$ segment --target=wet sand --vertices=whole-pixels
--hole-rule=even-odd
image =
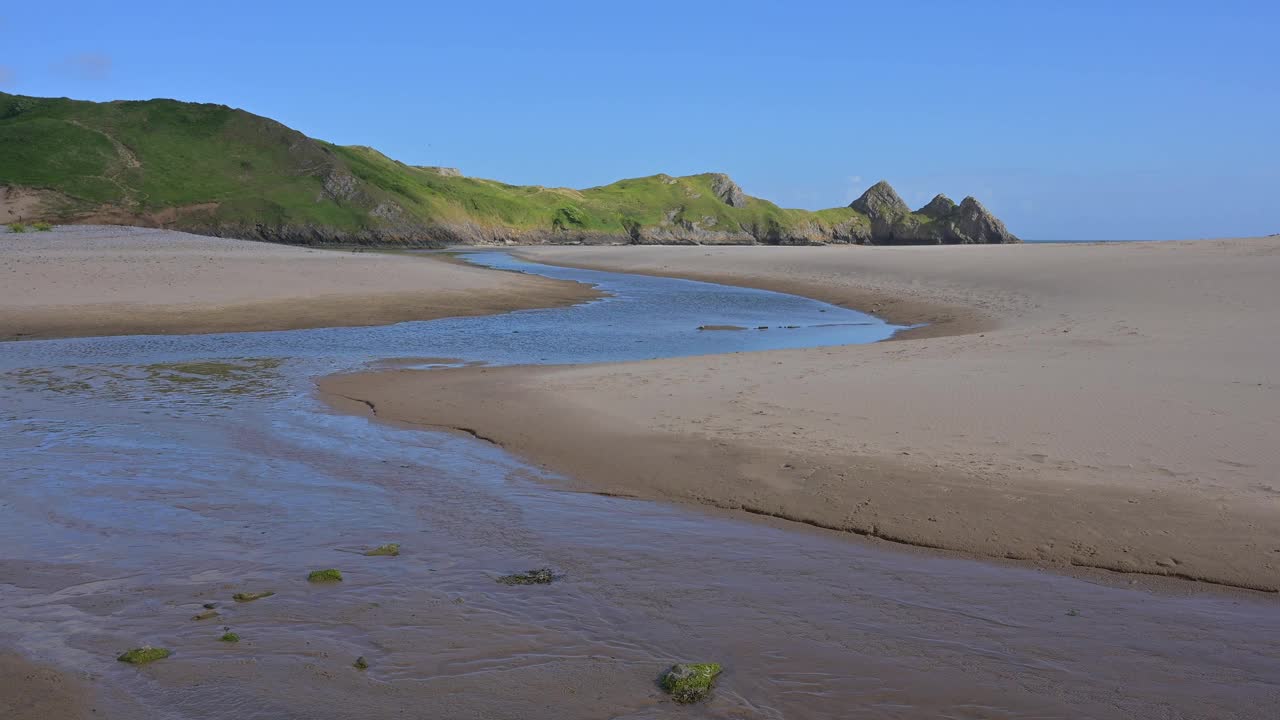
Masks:
[[[0,705],[0,718],[7,720],[67,720],[89,717],[92,711],[89,691],[79,680],[57,670],[37,665],[21,657],[0,653]]]
[[[501,274],[426,257],[311,249],[208,237],[170,231],[112,226],[61,226],[50,232],[0,233],[0,340],[140,334],[186,334],[373,325],[573,304],[597,296],[588,287],[538,277]]]
[[[568,476],[583,489],[709,504],[898,541],[1056,567],[1075,566],[1190,578],[1270,591],[1280,587],[1280,363],[1280,238],[1197,242],[902,248],[703,248],[699,247],[529,248],[520,254],[542,262],[700,279],[798,293],[876,313],[890,321],[934,323],[899,342],[588,366],[373,372],[325,379],[322,390],[371,405],[381,419],[465,429]]]
[[[774,521],[746,521],[732,513],[698,514],[670,504],[558,491],[552,479],[482,442],[324,412],[285,375],[251,393],[146,376],[126,398],[80,371],[83,387],[18,393],[24,411],[58,433],[15,450],[17,469],[4,485],[5,504],[22,510],[0,527],[0,643],[81,677],[100,697],[72,694],[39,720],[170,716],[199,720],[251,717],[317,720],[400,717],[408,707],[421,717],[583,720],[599,718],[998,718],[1266,718],[1280,699],[1280,629],[1272,596],[1208,589],[1157,595],[999,564],[936,556]],[[707,704],[677,708],[654,682],[672,661],[720,661],[727,669]],[[563,577],[550,586],[510,587],[494,581],[503,574],[548,565]],[[118,652],[144,643],[170,648],[172,657],[140,668],[114,661]],[[343,583],[310,585],[305,573],[324,566],[342,569]],[[366,557],[361,550],[390,541],[402,543],[399,557]],[[240,604],[231,595],[245,591],[275,591],[271,597]],[[205,603],[215,603],[219,617],[195,622]],[[219,642],[224,626],[241,635],[238,644]],[[121,368],[96,368],[99,379],[113,379]]]

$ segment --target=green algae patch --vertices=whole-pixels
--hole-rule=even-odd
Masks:
[[[541,568],[528,571],[524,573],[517,573],[496,578],[496,582],[506,585],[528,585],[549,584],[558,579],[551,568]]]
[[[272,596],[276,593],[272,591],[267,591],[263,592],[245,592],[237,593],[232,596],[234,601],[241,603],[250,602]]]
[[[362,554],[366,556],[398,556],[400,553],[400,543],[387,543],[366,551]]]
[[[715,679],[723,670],[719,663],[681,663],[673,666],[662,675],[661,682],[663,689],[669,693],[675,702],[684,704],[695,703],[705,699],[709,694]]]
[[[313,583],[342,582],[343,578],[341,572],[336,569],[325,569],[313,571],[309,574],[307,580]]]
[[[263,397],[273,394],[283,360],[274,358],[260,358],[223,361],[157,363],[138,367],[152,391],[162,394],[197,392],[195,393]]]
[[[356,669],[363,670],[368,669],[369,665],[364,656],[360,656],[354,661],[353,665]]]
[[[238,643],[240,640],[240,636],[233,632],[228,631],[223,634],[219,639],[220,641],[228,643]]]
[[[169,649],[144,646],[144,647],[132,649],[120,655],[117,659],[119,661],[137,665],[144,664],[169,657],[171,653]]]

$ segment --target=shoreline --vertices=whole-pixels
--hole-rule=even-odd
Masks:
[[[1097,547],[1079,553],[1077,538],[1055,539],[1038,532],[1042,526],[1062,523],[1060,515],[1078,487],[1057,494],[1044,490],[1036,500],[1049,503],[1048,508],[1015,520],[1027,498],[1007,498],[1003,490],[985,487],[979,478],[959,473],[939,475],[893,459],[837,454],[800,454],[724,442],[643,435],[615,419],[593,414],[573,415],[576,409],[538,388],[558,371],[582,368],[622,368],[624,363],[601,365],[480,367],[425,370],[385,370],[329,376],[317,380],[320,397],[336,411],[364,416],[399,427],[456,432],[490,444],[563,478],[565,489],[616,497],[696,505],[873,539],[927,551],[953,552],[974,559],[1004,560],[1051,571],[1096,570],[1154,579],[1169,578],[1270,594],[1280,592],[1275,580],[1255,580],[1251,567],[1214,568],[1224,557],[1207,557],[1185,571],[1177,567],[1195,561],[1162,562],[1170,552],[1166,544],[1131,547],[1125,553],[1099,557]],[[875,483],[900,487],[867,494],[854,505],[832,497],[798,504],[774,487],[791,483],[774,469],[825,475],[828,482],[844,468],[875,477]],[[1106,514],[1099,525],[1123,525],[1128,492],[1105,492],[1068,516]],[[1193,500],[1181,499],[1163,504],[1161,513],[1191,519],[1198,513]],[[955,494],[965,494],[963,517],[955,517]],[[860,508],[879,504],[890,510],[858,516]],[[1014,543],[998,536],[1006,533],[1035,539]],[[999,527],[999,534],[984,538],[979,530]],[[693,488],[680,481],[690,476],[701,478]],[[1252,527],[1268,522],[1264,514],[1248,522]],[[708,478],[717,478],[719,487],[708,491]],[[1219,539],[1247,544],[1247,536]],[[1136,553],[1146,556],[1144,565],[1131,558]],[[1044,547],[1044,539],[1066,548]]]
[[[557,258],[554,263],[540,258],[535,247],[517,247],[506,250],[509,254],[524,260],[586,270],[604,270],[657,277],[674,277],[702,282],[742,287],[800,296],[872,315],[890,324],[908,326],[883,342],[934,338],[981,333],[998,328],[1001,323],[998,317],[973,307],[933,300],[905,297],[888,292],[856,287],[834,287],[802,278],[765,278],[704,271],[690,272],[644,269],[617,270],[597,264],[565,262]]]
[[[65,226],[46,232],[5,235],[0,251],[0,341],[124,335],[199,334],[381,325],[578,304],[601,296],[589,286],[533,276],[498,273],[437,258],[279,246],[259,242],[207,237],[169,231],[110,226]]]
[[[1191,351],[1183,305],[1202,305],[1198,286],[1242,295],[1221,297],[1234,316],[1245,306],[1266,326],[1266,258],[1280,257],[1280,240],[1262,239],[1222,243],[1067,245],[1049,250],[1046,264],[1020,246],[981,253],[856,249],[521,249],[520,256],[540,262],[702,280],[792,292],[828,301],[877,300],[859,308],[902,323],[915,311],[956,318],[936,332],[878,344],[585,366],[484,368],[366,373],[320,379],[321,394],[359,400],[384,420],[456,429],[484,438],[562,475],[577,489],[741,510],[916,545],[1058,568],[1080,567],[1195,580],[1269,592],[1279,590],[1277,500],[1264,481],[1278,460],[1266,437],[1276,418],[1266,415],[1267,332],[1239,333],[1244,321],[1194,327],[1214,337],[1201,344],[1214,357],[1224,336],[1243,344],[1226,367]],[[1240,415],[1206,432],[1201,418],[1235,396]],[[867,281],[845,267],[833,276],[829,264],[881,262]],[[1089,380],[1079,388],[1054,389],[1066,377]],[[1171,276],[1147,288],[1160,272],[1148,264],[1167,264]]]

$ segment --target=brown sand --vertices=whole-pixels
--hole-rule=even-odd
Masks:
[[[23,658],[0,653],[0,718],[7,720],[65,720],[91,717],[92,711],[89,692],[83,683],[56,670],[33,664]]]
[[[798,293],[875,312],[897,322],[930,321],[934,326],[901,342],[590,366],[376,372],[325,379],[320,387],[332,396],[358,400],[384,419],[464,429],[557,470],[592,490],[712,504],[921,545],[1055,565],[1065,564],[1190,578],[1268,590],[1280,589],[1280,253],[1280,238],[1190,242],[970,247],[703,248],[699,247],[535,248],[520,253],[544,262],[703,279]]]
[[[425,258],[300,248],[199,236],[169,231],[109,226],[64,226],[50,232],[0,233],[0,340],[100,335],[232,332],[382,324],[570,304],[597,296],[586,286],[531,276],[503,273]]]

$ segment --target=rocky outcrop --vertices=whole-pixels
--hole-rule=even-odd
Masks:
[[[857,199],[850,203],[849,207],[860,212],[874,222],[892,223],[902,216],[910,213],[910,209],[888,182],[881,180],[867,190]]]
[[[718,173],[713,176],[712,190],[723,203],[735,208],[744,208],[747,204],[748,197],[739,185],[727,175]]]
[[[325,175],[323,182],[323,187],[325,195],[338,202],[351,201],[357,199],[360,195],[358,181],[350,174],[334,169]]]
[[[956,203],[944,194],[938,194],[927,204],[918,210],[917,213],[935,220],[942,219],[954,212],[957,207]]]
[[[868,217],[871,225],[869,235],[865,241],[870,244],[1000,244],[1021,242],[1004,225],[972,197],[967,197],[958,205],[945,195],[939,194],[919,210],[912,212],[888,183],[881,180],[848,206]]]
[[[461,171],[457,168],[438,166],[414,166],[420,169],[435,173],[443,177],[463,177]]]
[[[1009,232],[1001,221],[992,215],[981,203],[971,196],[964,199],[956,210],[947,219],[951,231],[957,242],[968,243],[1016,243],[1021,241]]]

